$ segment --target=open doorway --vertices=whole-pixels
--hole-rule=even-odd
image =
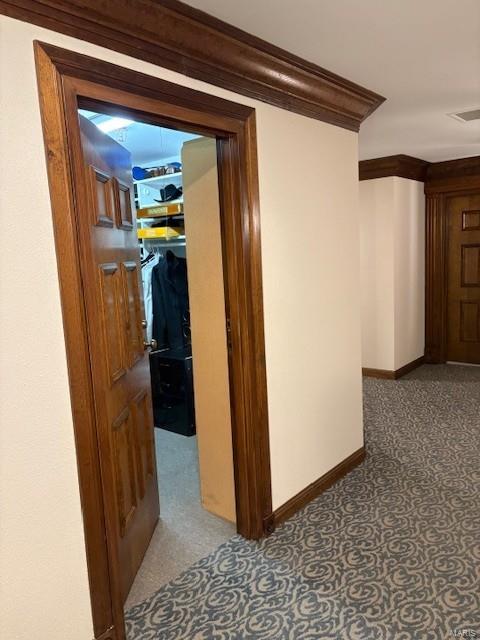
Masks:
[[[156,461],[160,507],[160,518],[135,576],[131,573],[124,609],[143,601],[160,587],[227,540],[236,532],[236,525],[226,327],[216,147],[215,138],[98,111],[78,109],[85,162],[97,169],[95,185],[112,171],[112,158],[128,171],[118,178],[129,192],[138,240],[138,255],[142,284],[141,308],[143,337],[149,356]],[[133,486],[128,490],[140,494],[143,488]],[[132,465],[136,468],[138,456],[132,456]],[[135,468],[137,483],[142,469]],[[120,487],[124,501],[126,488]]]
[[[258,538],[272,530],[273,520],[271,498],[260,245],[260,229],[256,159],[255,111],[246,107],[42,43],[35,43],[35,51],[55,235],[83,514],[95,637],[104,640],[125,639],[124,603],[147,550],[159,516],[159,504],[148,348],[156,345],[145,334],[141,269],[130,153],[86,117],[79,118],[79,109],[185,132],[213,140],[217,158],[221,256],[223,262],[224,328],[227,351],[236,530],[246,538]],[[197,139],[185,143],[196,149]],[[195,322],[191,327],[194,344]],[[154,205],[171,206],[163,201]]]

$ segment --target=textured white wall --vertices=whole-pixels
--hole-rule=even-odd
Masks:
[[[395,297],[394,303],[395,327],[395,350],[394,369],[398,369],[424,355],[425,341],[425,205],[424,186],[423,182],[394,177],[395,200],[394,241],[395,265],[394,285]]]
[[[362,302],[362,367],[395,370],[424,355],[424,339],[425,233],[425,203],[423,183],[398,177],[386,177],[360,182],[360,215]]]
[[[1,375],[0,390],[0,601],[0,638],[26,640],[33,637],[43,640],[86,640],[93,637],[73,432],[51,214],[33,58],[32,40],[36,31],[32,28],[0,16],[0,217],[1,221],[0,348]]]
[[[258,125],[263,265],[273,504],[276,508],[364,444],[362,429],[360,306],[357,137],[344,130],[275,109],[258,107]],[[301,159],[301,177],[288,175],[292,160]]]
[[[394,182],[388,178],[360,181],[360,232],[362,328],[362,367],[390,370],[394,369],[394,247],[393,236],[394,206]]]
[[[363,443],[360,364],[358,201],[357,134],[257,102],[120,54],[5,17],[0,17],[1,101],[1,226],[2,230],[1,349],[3,379],[1,391],[1,514],[2,538],[1,579],[8,587],[2,597],[1,637],[31,640],[33,631],[38,640],[85,640],[91,636],[91,619],[60,306],[50,208],[34,66],[32,40],[38,39],[256,107],[257,119],[267,364],[272,464],[273,503],[276,508],[360,447]]]

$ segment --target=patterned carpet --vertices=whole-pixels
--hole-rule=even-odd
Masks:
[[[260,543],[248,542],[236,536],[159,590],[153,597],[131,609],[126,617],[129,640],[288,640],[442,640],[455,637],[480,638],[480,515],[479,492],[480,368],[439,365],[425,366],[399,381],[365,380],[366,461]]]
[[[197,438],[184,436],[156,427],[155,432],[156,453],[158,464],[158,477],[160,500],[160,519],[125,604],[125,609],[129,609],[150,597],[162,586],[182,573],[203,557],[215,550],[236,533],[235,525],[212,515],[201,506],[199,479]]]

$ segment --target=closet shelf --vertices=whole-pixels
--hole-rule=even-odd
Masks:
[[[177,173],[166,174],[158,176],[155,176],[141,180],[134,180],[134,184],[139,185],[145,185],[149,186],[153,188],[160,188],[173,179],[177,179],[178,177],[182,178],[182,172],[175,172]]]
[[[170,214],[172,215],[159,216],[147,218],[139,218],[137,219],[137,223],[145,222],[147,223],[154,222],[158,222],[162,220],[163,219],[175,217],[176,218],[182,218],[184,214]]]
[[[160,248],[171,247],[186,247],[186,235],[178,235],[180,236],[161,238],[146,238],[141,241],[144,242],[147,249],[152,249],[156,247]]]
[[[184,234],[184,229],[181,227],[146,227],[137,230],[137,234],[138,238],[145,239],[154,239],[158,238],[165,239],[177,239]]]
[[[137,214],[137,219],[139,220],[172,216],[183,214],[183,200],[179,200],[177,201],[172,201],[164,204],[160,203],[138,209]]]

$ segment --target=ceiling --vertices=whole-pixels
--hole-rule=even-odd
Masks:
[[[120,143],[130,151],[132,155],[132,164],[142,166],[146,166],[151,163],[171,161],[174,159],[180,160],[181,149],[184,142],[198,137],[197,135],[157,126],[140,123],[134,123],[127,128],[123,139],[117,139]]]
[[[295,0],[217,0],[187,0],[187,3],[385,96],[388,100],[363,123],[360,133],[360,159],[366,159],[402,153],[430,161],[438,161],[480,154],[480,120],[464,123],[455,120],[446,114],[480,108],[480,0]]]
[[[179,160],[182,146],[185,141],[198,137],[198,135],[177,130],[138,122],[133,122],[127,126],[110,132],[107,134],[131,152],[133,165],[146,166],[157,163]],[[81,109],[80,113],[98,125],[111,119],[111,116]]]

